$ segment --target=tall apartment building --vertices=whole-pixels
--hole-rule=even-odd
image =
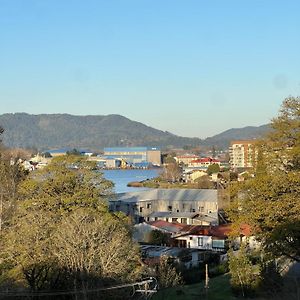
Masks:
[[[234,141],[231,141],[231,143],[229,149],[230,161],[230,165],[232,169],[243,168],[249,168],[253,167],[253,163],[255,158],[255,150],[254,143],[255,145],[255,140],[238,140]]]

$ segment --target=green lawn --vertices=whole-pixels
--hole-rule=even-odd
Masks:
[[[204,287],[204,282],[196,284],[162,290],[158,292],[153,296],[152,300],[190,300],[197,299],[197,300],[201,299],[216,300],[233,300],[237,299],[232,295],[229,280],[229,275],[223,275],[210,279],[209,284],[208,294],[206,299],[206,295]]]

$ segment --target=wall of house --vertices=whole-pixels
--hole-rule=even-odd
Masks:
[[[186,247],[189,248],[195,249],[206,250],[223,251],[225,246],[225,241],[223,240],[213,240],[212,236],[198,235],[189,235],[187,236],[175,238],[178,240],[182,240],[186,241]]]
[[[207,175],[208,174],[204,171],[196,171],[192,173],[187,176],[187,180],[193,182],[197,179],[203,176]]]
[[[218,225],[218,220],[216,219],[211,219],[211,221],[207,221],[203,220],[192,219],[192,223],[190,224],[195,225],[211,226],[210,225],[214,226]]]
[[[181,240],[185,240],[186,242],[187,248],[199,249],[204,250],[212,250],[212,237],[210,236],[203,236],[187,235],[189,236],[179,237],[175,239]]]
[[[175,200],[155,200],[141,201],[137,203],[137,207],[139,212],[140,212],[141,216],[146,216],[154,212],[164,212],[168,211],[173,212],[199,212],[203,213],[216,212],[218,208],[217,202],[195,201],[187,201],[183,200],[173,201]]]
[[[190,155],[192,156],[178,156],[173,158],[175,159],[177,163],[182,163],[186,165],[188,164],[192,161],[198,159],[200,159],[200,157],[195,155]]]
[[[174,218],[170,217],[166,217],[166,219],[165,217],[166,221],[171,223],[173,222],[177,222],[183,224],[191,225],[193,224],[193,220],[192,218],[182,217],[175,218],[176,219],[178,220],[173,220]]]
[[[217,202],[193,201],[185,201],[183,200],[179,201],[157,200],[151,200],[147,201],[141,201],[137,203],[132,202],[114,201],[110,201],[109,205],[111,211],[122,211],[127,215],[131,216],[134,222],[139,222],[141,217],[145,219],[153,212],[167,212],[167,211],[179,213],[182,212],[192,212],[205,214],[209,214],[209,212],[218,212],[218,207]],[[187,220],[187,224],[193,224],[193,219]],[[159,219],[171,222],[171,220],[167,220],[168,216]],[[154,221],[153,219],[148,221]]]

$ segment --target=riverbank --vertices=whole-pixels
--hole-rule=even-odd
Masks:
[[[154,179],[142,181],[136,181],[130,182],[126,185],[129,187],[142,188],[154,188],[175,189],[212,189],[214,188],[214,184],[210,182],[201,182],[201,181],[193,183],[179,182],[170,182],[161,180],[158,178],[154,178]]]

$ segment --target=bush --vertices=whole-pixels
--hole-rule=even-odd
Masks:
[[[229,272],[229,269],[228,262],[226,262],[221,264],[220,264],[214,267],[209,269],[209,276],[212,277],[213,277],[224,274]]]

